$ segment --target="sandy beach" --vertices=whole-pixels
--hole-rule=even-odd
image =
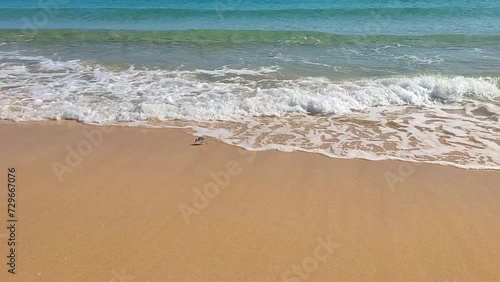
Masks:
[[[500,281],[500,171],[468,170],[445,166],[389,161],[374,161],[328,158],[322,155],[297,152],[290,153],[274,151],[250,152],[210,139],[206,145],[190,146],[195,138],[182,130],[121,127],[99,127],[70,122],[17,123],[0,121],[0,158],[2,195],[0,205],[2,226],[7,226],[7,169],[16,168],[16,275],[8,273],[7,229],[3,227],[0,233],[1,281]]]

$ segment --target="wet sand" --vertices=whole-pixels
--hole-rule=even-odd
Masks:
[[[7,228],[0,232],[1,281],[473,281],[500,281],[500,172],[468,170],[445,166],[388,161],[344,160],[299,152],[289,153],[270,151],[253,153],[210,139],[207,145],[191,146],[195,138],[182,130],[92,126],[71,122],[17,123],[2,121],[0,125],[0,186],[4,187],[0,199],[0,221],[7,227],[7,169],[15,166],[17,183],[16,200],[16,275],[8,274]]]

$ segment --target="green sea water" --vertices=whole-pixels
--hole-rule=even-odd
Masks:
[[[121,0],[56,0],[45,2],[22,0],[2,0],[0,6],[0,118],[14,120],[70,119],[91,123],[123,123],[131,125],[161,121],[164,127],[180,120],[197,132],[250,149],[304,150],[334,157],[360,157],[372,159],[399,159],[433,162],[478,168],[496,168],[500,166],[499,120],[500,110],[500,2],[491,0],[480,1],[452,0],[379,1],[359,0],[266,1],[227,0],[205,1],[199,0],[143,1]]]

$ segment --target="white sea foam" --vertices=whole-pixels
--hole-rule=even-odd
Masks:
[[[444,58],[443,60],[440,56],[424,57],[415,55],[404,55],[400,56],[393,57],[397,60],[409,63],[410,64],[414,63],[417,64],[429,64],[427,65],[433,64],[440,63],[444,62]]]
[[[255,69],[234,69],[227,67],[215,70],[178,71],[110,68],[80,61],[56,61],[41,57],[18,56],[12,53],[0,52],[0,118],[14,120],[73,119],[89,123],[125,123],[134,125],[139,122],[163,126],[180,126],[193,128],[200,133],[218,138],[228,143],[255,150],[276,149],[285,151],[298,150],[320,153],[333,157],[380,159],[398,159],[439,163],[472,168],[500,169],[499,119],[500,109],[498,102],[500,91],[497,78],[425,75],[410,77],[398,76],[386,78],[345,81],[333,81],[320,77],[307,77],[291,80],[284,79],[279,74],[280,68],[272,66]]]
[[[276,67],[261,67],[255,70],[251,69],[244,68],[242,69],[232,69],[226,66],[222,68],[214,70],[202,70],[198,69],[194,71],[194,73],[205,74],[207,74],[212,75],[216,77],[220,77],[232,74],[234,75],[238,75],[259,76],[264,74],[275,73],[280,68]],[[184,73],[188,73],[190,72],[186,72]]]

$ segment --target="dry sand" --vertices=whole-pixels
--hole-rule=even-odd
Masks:
[[[500,172],[467,170],[436,165],[422,165],[393,161],[341,160],[313,154],[270,151],[253,153],[212,140],[207,145],[190,146],[194,138],[181,130],[114,127],[94,127],[71,122],[53,122],[35,123],[0,122],[0,225],[7,226],[6,197],[7,167],[16,167],[17,186],[16,275],[7,273],[7,228],[0,232],[1,281],[284,281],[355,281],[500,281]],[[211,177],[210,171],[230,179],[217,182]],[[90,139],[84,132],[94,132]],[[211,198],[198,195],[206,192]]]

